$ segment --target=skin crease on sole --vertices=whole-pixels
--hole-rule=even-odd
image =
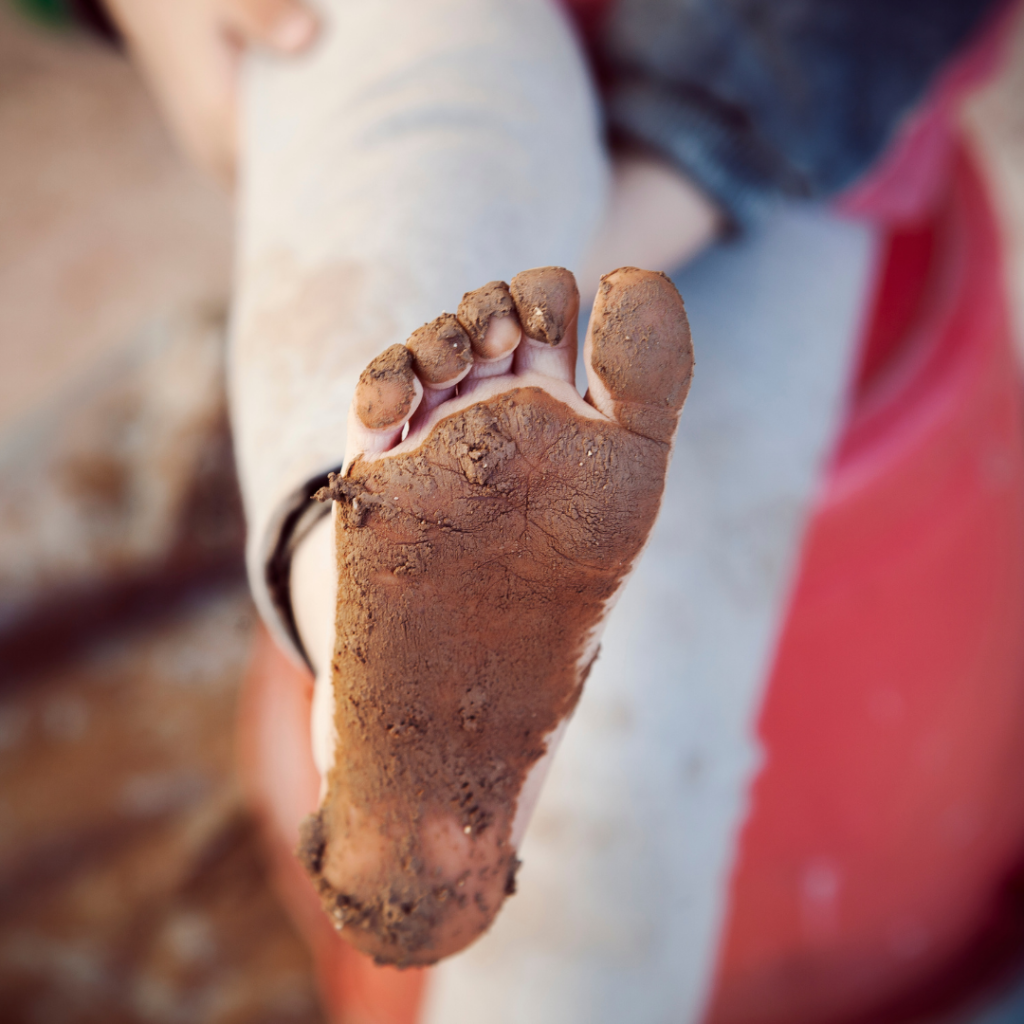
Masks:
[[[336,576],[336,619],[329,678],[333,708],[321,806],[304,824],[299,853],[329,915],[346,939],[379,961],[402,966],[428,964],[461,950],[487,929],[516,882],[517,848],[552,748],[574,708],[596,654],[603,621],[648,537],[659,507],[676,424],[690,383],[693,361],[685,308],[673,284],[661,274],[624,267],[602,278],[585,350],[590,390],[584,400],[573,387],[578,296],[572,274],[560,268],[537,268],[466,295],[456,317],[445,314],[373,360],[360,380],[351,416],[350,457],[317,498],[333,501],[331,527]]]

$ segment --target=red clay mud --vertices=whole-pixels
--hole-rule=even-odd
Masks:
[[[530,338],[553,346],[560,343],[570,325],[574,323],[579,310],[579,294],[574,276],[570,271],[559,267],[541,267],[521,272],[512,279],[509,287],[524,333]]]
[[[486,358],[490,355],[482,350],[487,330],[493,318],[514,315],[515,309],[508,284],[503,281],[492,281],[478,289],[464,294],[457,311],[459,321],[471,339],[474,349]]]
[[[405,343],[412,354],[414,367],[421,380],[427,385],[442,385],[458,377],[472,362],[472,350],[469,336],[454,315],[446,313],[415,331]]]
[[[369,429],[383,429],[405,418],[415,398],[414,375],[412,364],[413,355],[405,345],[392,345],[369,363],[359,378],[355,394],[355,410],[362,423]]]
[[[517,862],[509,837],[517,798],[527,771],[545,751],[545,739],[578,700],[585,673],[581,663],[589,637],[647,537],[659,504],[669,449],[609,422],[581,418],[540,388],[510,391],[444,419],[414,453],[355,464],[346,479],[334,478],[339,586],[334,674],[338,760],[330,774],[324,811],[307,822],[301,856],[318,884],[325,907],[353,943],[385,962],[427,964],[462,947],[484,930],[513,886]]]

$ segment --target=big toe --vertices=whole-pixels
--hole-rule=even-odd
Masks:
[[[660,442],[671,442],[688,392],[693,369],[693,355],[689,325],[682,298],[669,278],[664,274],[625,266],[603,277],[596,297],[585,344],[585,355],[591,404],[632,432]]]

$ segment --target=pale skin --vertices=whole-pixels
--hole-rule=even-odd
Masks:
[[[318,26],[315,16],[296,0],[118,0],[106,1],[185,151],[209,173],[230,188],[234,180],[237,151],[237,72],[241,55],[249,45],[296,56],[315,42]],[[484,337],[474,345],[473,362],[448,380],[430,382],[417,375],[411,379],[413,398],[401,415],[385,425],[368,426],[352,407],[346,441],[345,466],[359,456],[379,456],[417,443],[441,417],[476,400],[533,383],[559,398],[579,415],[616,421],[615,404],[591,372],[586,402],[575,391],[575,325],[562,344],[553,346],[528,338],[514,316],[493,318]],[[670,270],[692,258],[720,234],[721,214],[702,192],[662,159],[645,152],[626,152],[613,156],[612,185],[603,223],[578,276],[581,298],[589,306],[602,275],[621,265]],[[312,737],[313,755],[324,779],[334,759],[333,695],[330,668],[334,639],[335,585],[332,517],[325,517],[297,548],[292,561],[291,596],[299,636],[316,675]],[[511,836],[517,848],[550,757],[537,763],[521,795]],[[359,371],[366,356],[352,353],[352,370]],[[556,745],[554,734],[547,748],[551,755]],[[411,437],[400,441],[407,424]]]
[[[228,188],[232,184],[238,148],[237,125],[237,83],[240,58],[246,47],[261,47],[284,54],[297,54],[310,45],[317,34],[318,24],[313,12],[296,0],[105,0],[106,7],[128,44],[132,57],[147,77],[150,86],[183,150],[200,166]]]

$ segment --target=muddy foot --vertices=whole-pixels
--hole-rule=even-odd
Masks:
[[[603,278],[585,348],[589,393],[582,399],[574,388],[578,294],[570,272],[543,267],[465,295],[457,316],[443,315],[373,361],[360,379],[351,420],[349,461],[320,499],[334,499],[332,528],[337,571],[335,630],[328,699],[320,699],[320,754],[326,785],[320,811],[305,823],[300,855],[319,888],[325,909],[350,941],[382,962],[428,964],[463,948],[486,929],[515,885],[517,848],[558,730],[573,709],[597,649],[603,619],[648,536],[659,506],[671,445],[693,366],[689,330],[681,298],[665,276],[625,267]]]

